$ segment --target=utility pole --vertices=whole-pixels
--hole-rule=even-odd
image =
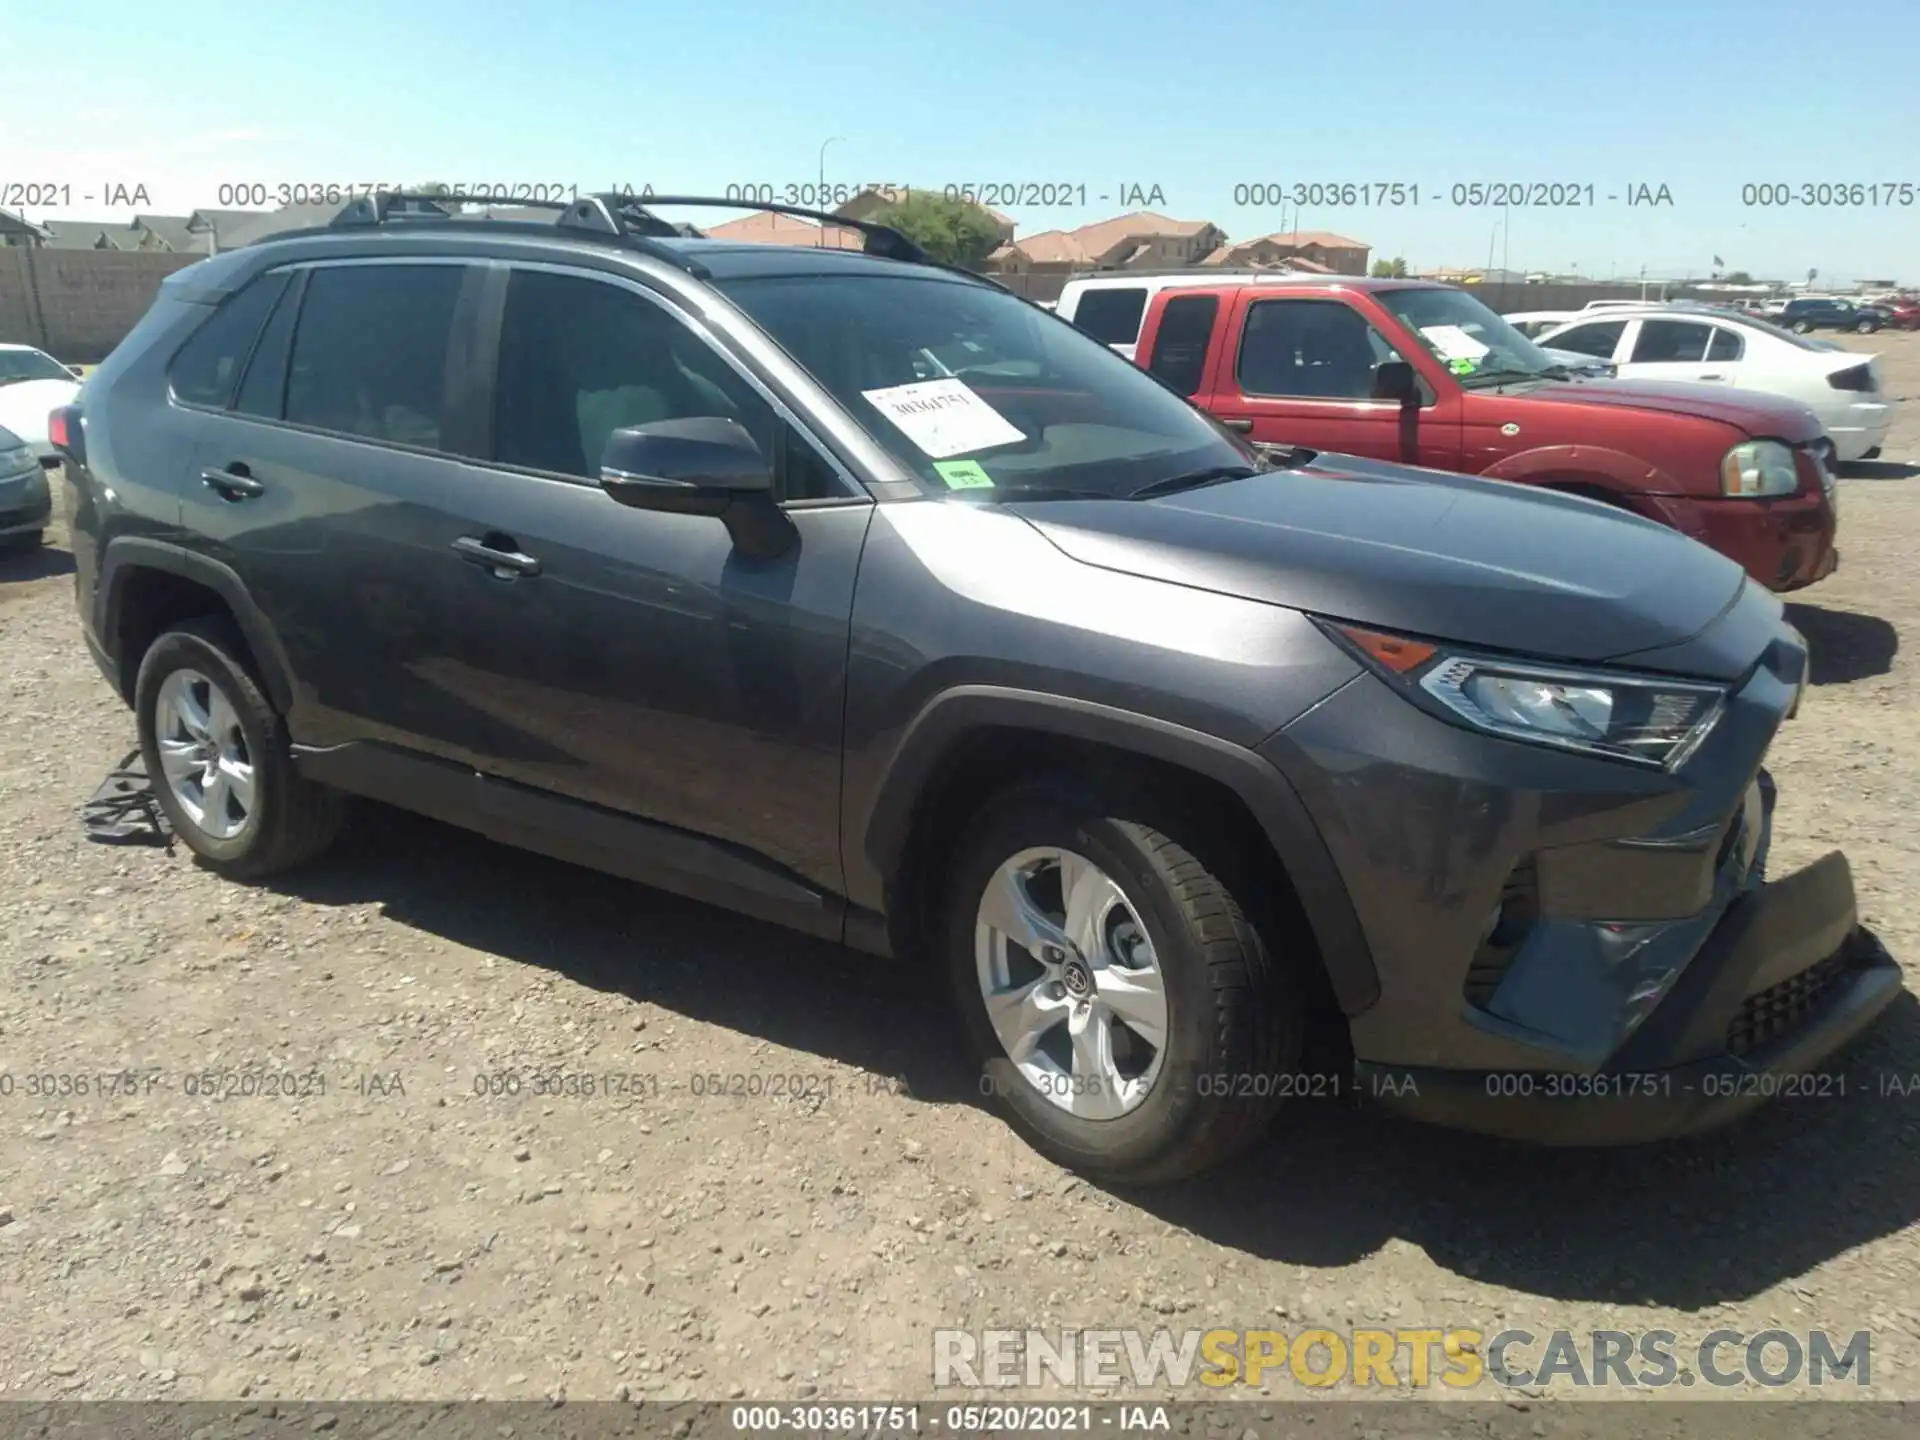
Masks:
[[[847,137],[831,136],[821,144],[819,152],[819,184],[817,193],[819,202],[818,208],[822,210],[831,209],[827,204],[825,161],[826,150],[831,144],[843,141]],[[816,241],[816,246],[824,246],[826,226],[822,225]]]

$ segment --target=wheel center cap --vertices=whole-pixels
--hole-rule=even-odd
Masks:
[[[1063,968],[1062,979],[1068,993],[1077,998],[1084,998],[1091,994],[1094,988],[1091,972],[1083,961],[1077,957],[1068,961]]]

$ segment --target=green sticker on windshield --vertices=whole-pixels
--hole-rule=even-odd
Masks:
[[[1451,360],[1448,367],[1451,372],[1457,375],[1467,375],[1473,373],[1478,367],[1478,362],[1471,358],[1462,357]]]
[[[934,467],[950,487],[955,489],[974,488],[993,488],[994,482],[980,464],[971,460],[936,461]]]

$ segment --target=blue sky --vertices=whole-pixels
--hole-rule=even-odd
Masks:
[[[1121,186],[1159,187],[1167,214],[1216,221],[1237,239],[1282,228],[1281,211],[1234,205],[1236,184],[1396,181],[1418,185],[1418,207],[1307,207],[1300,227],[1338,231],[1423,267],[1507,262],[1514,268],[1705,275],[1713,261],[1784,278],[1920,277],[1920,12],[1911,0],[1862,0],[1829,10],[1779,0],[1447,5],[1209,5],[979,0],[943,6],[861,0],[506,5],[475,0],[331,0],[319,5],[0,1],[9,54],[51,63],[58,82],[33,86],[0,118],[0,181],[66,184],[73,203],[29,215],[127,218],[101,204],[110,184],[144,185],[156,213],[218,205],[222,183],[419,181],[640,185],[713,193],[739,183],[802,184],[816,179],[824,140],[829,183],[1050,183],[1088,192],[1085,207],[1007,207],[1025,234],[1117,214]],[[1745,206],[1743,183],[1912,184],[1912,204],[1869,208]],[[1594,186],[1596,207],[1491,209],[1451,204],[1453,187],[1476,181]],[[1672,205],[1628,207],[1626,192],[1668,186]]]

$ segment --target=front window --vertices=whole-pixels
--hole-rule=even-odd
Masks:
[[[1151,484],[1214,466],[1254,466],[1253,453],[1230,439],[1193,407],[1096,341],[1003,290],[938,275],[817,275],[723,279],[717,287],[840,402],[891,455],[935,493],[989,489],[1123,496]]]
[[[51,357],[39,351],[30,349],[0,350],[0,385],[29,381],[56,379],[71,382],[76,378],[72,372]]]
[[[1417,288],[1379,290],[1376,300],[1406,325],[1416,339],[1468,388],[1535,379],[1564,378],[1566,373],[1554,360],[1481,301],[1459,289]]]

